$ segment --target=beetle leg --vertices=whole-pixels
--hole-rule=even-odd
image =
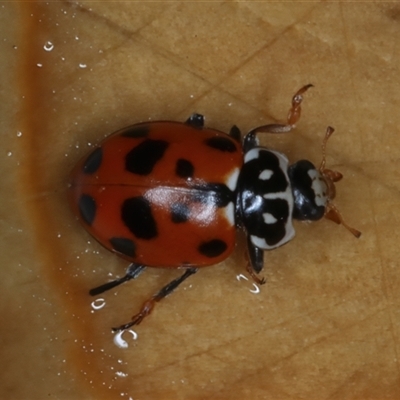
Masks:
[[[104,284],[90,290],[89,293],[92,296],[96,296],[119,285],[132,279],[136,279],[143,271],[146,267],[144,265],[132,263],[128,266],[126,274],[121,278],[115,280]]]
[[[308,84],[299,89],[293,97],[292,100],[292,106],[289,111],[287,119],[287,123],[293,128],[300,118],[301,114],[301,105],[303,98],[302,94],[303,95],[309,88],[314,86],[312,84]]]
[[[230,136],[234,139],[239,142],[241,142],[241,132],[239,128],[235,125],[233,125],[230,130],[229,135]]]
[[[348,230],[357,238],[361,237],[361,232],[356,229],[349,226],[344,220],[341,214],[337,208],[332,203],[328,203],[325,213],[324,217],[338,224],[341,224]]]
[[[194,113],[185,121],[185,125],[186,124],[195,128],[196,128],[200,129],[204,127],[204,116],[200,114]]]
[[[263,277],[259,277],[255,272],[250,262],[248,262],[246,266],[246,270],[250,275],[253,280],[258,284],[262,285],[266,283],[266,279]]]
[[[197,272],[199,268],[188,268],[183,275],[175,279],[165,286],[156,294],[149,299],[145,301],[139,313],[133,316],[131,321],[128,323],[112,329],[114,332],[119,331],[126,330],[132,326],[140,324],[144,318],[150,314],[155,306],[155,304],[170,294],[184,281],[190,276]]]
[[[243,150],[244,154],[253,148],[258,146],[259,145],[259,141],[257,137],[257,133],[259,129],[260,128],[256,128],[246,134],[243,140],[243,146],[242,144]]]
[[[257,274],[261,272],[263,268],[264,264],[263,258],[264,254],[263,250],[253,245],[249,236],[247,240],[248,256],[249,259],[246,266],[247,271],[255,282],[262,285],[266,283],[265,277],[259,277]]]
[[[288,113],[287,120],[287,124],[270,124],[261,126],[256,128],[252,130],[246,135],[245,140],[250,135],[253,137],[255,137],[257,133],[261,132],[266,133],[286,133],[291,131],[299,120],[301,115],[301,104],[303,100],[303,95],[309,88],[314,86],[312,84],[308,84],[299,89],[295,94],[292,99],[292,105]],[[249,140],[253,140],[250,137]]]

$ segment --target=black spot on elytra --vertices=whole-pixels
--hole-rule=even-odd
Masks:
[[[121,237],[114,237],[110,239],[110,242],[114,250],[127,256],[131,257],[135,257],[136,253],[136,246],[134,242],[130,239]]]
[[[219,239],[214,239],[207,242],[204,242],[198,247],[198,251],[203,255],[210,258],[218,257],[220,255],[224,252],[225,252],[227,248],[227,244],[223,241]]]
[[[185,204],[177,202],[177,203],[172,204],[171,209],[171,218],[172,222],[177,223],[181,223],[185,222],[189,219],[190,213],[190,208]]]
[[[120,135],[120,136],[124,137],[137,138],[141,138],[146,137],[149,135],[150,129],[148,125],[143,125],[139,126],[134,126],[126,128]]]
[[[206,139],[205,142],[206,145],[222,152],[232,152],[230,153],[237,151],[237,148],[234,142],[228,138],[224,137],[211,137],[213,138]]]
[[[91,225],[95,219],[97,206],[95,201],[90,195],[84,194],[80,196],[78,207],[79,205],[80,214],[83,220],[89,225]]]
[[[206,184],[193,186],[191,193],[193,202],[199,202],[203,204],[212,204],[219,208],[225,207],[231,202],[235,203],[236,199],[235,197],[235,193],[230,190],[225,184],[219,183],[210,183]]]
[[[158,233],[156,222],[152,214],[151,205],[149,201],[143,197],[135,197],[124,200],[121,210],[121,217],[124,223],[128,228],[137,238],[144,239],[151,239],[156,237]]]
[[[83,172],[86,174],[91,174],[97,171],[101,164],[102,160],[103,152],[101,147],[100,147],[96,149],[86,158],[83,168]]]
[[[187,179],[188,178],[192,178],[194,174],[194,168],[193,164],[189,161],[185,159],[178,159],[176,163],[176,165],[175,172],[177,176]]]
[[[161,140],[146,139],[138,145],[131,150],[126,156],[125,161],[125,167],[127,171],[140,175],[147,175],[151,173],[154,167],[157,163],[163,156],[168,146],[168,142]]]

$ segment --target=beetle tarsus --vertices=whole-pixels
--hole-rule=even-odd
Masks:
[[[260,285],[264,285],[266,282],[266,281],[265,277],[259,277],[255,272],[250,263],[247,263],[246,268],[247,271],[250,275],[254,282]]]

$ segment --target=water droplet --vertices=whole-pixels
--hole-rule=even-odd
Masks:
[[[106,303],[104,299],[102,298],[101,298],[94,300],[91,304],[93,310],[98,310],[104,307]]]
[[[37,64],[36,63],[37,67],[41,68],[43,65],[44,64],[38,63]]]
[[[242,274],[240,274],[236,276],[236,278],[239,282],[242,278],[243,279],[247,281],[248,281],[248,278]]]
[[[258,294],[260,291],[259,287],[254,283],[253,282],[254,289],[248,291],[252,292],[250,293]]]
[[[124,330],[116,333],[113,340],[115,345],[120,348],[128,348],[128,342],[125,341],[122,337],[122,335],[126,332],[132,333],[131,334],[134,340],[136,340],[138,336],[136,332],[132,330]]]
[[[53,50],[54,48],[54,44],[52,43],[53,42],[47,41],[44,46],[45,47],[43,47],[45,51],[49,52]]]
[[[79,66],[79,68],[83,69],[87,67],[87,64],[80,63]]]
[[[118,377],[127,377],[128,375],[128,374],[121,371],[117,371],[116,374]]]
[[[8,152],[7,153],[8,158],[9,157],[12,156],[12,152],[10,151]]]
[[[254,283],[253,282],[253,287],[255,288],[248,290],[252,293],[256,294],[260,293],[260,290],[258,286]],[[236,276],[236,279],[239,281],[243,279],[243,280],[248,281],[249,279],[245,276],[246,275],[240,274]]]
[[[22,136],[22,132],[20,131],[17,132],[17,137],[21,137]]]

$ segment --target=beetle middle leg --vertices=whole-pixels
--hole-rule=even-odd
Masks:
[[[197,272],[199,268],[188,268],[183,275],[177,278],[169,283],[165,286],[157,293],[143,303],[141,310],[137,314],[133,316],[131,321],[118,327],[112,328],[113,332],[125,330],[133,326],[141,323],[143,319],[151,313],[155,306],[157,302],[158,302],[170,294],[184,281],[190,276]]]

